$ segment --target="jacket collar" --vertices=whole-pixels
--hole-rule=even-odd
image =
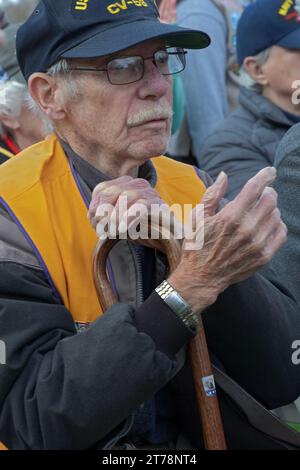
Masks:
[[[239,100],[241,105],[258,118],[268,120],[289,128],[295,123],[290,119],[288,117],[283,110],[274,104],[268,99],[263,96],[257,91],[248,89],[244,87],[241,87],[240,90]]]
[[[112,178],[106,175],[98,170],[85,160],[73,151],[73,149],[64,141],[60,140],[62,146],[68,158],[72,163],[76,171],[80,178],[85,184],[91,192],[92,192],[96,185],[102,182],[111,180]],[[157,178],[156,172],[154,166],[150,159],[147,162],[140,166],[138,176],[140,178],[146,179],[152,187],[155,187]]]

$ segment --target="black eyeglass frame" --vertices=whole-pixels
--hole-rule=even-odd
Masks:
[[[174,47],[164,49],[159,49],[152,55],[148,57],[136,56],[132,56],[118,57],[108,60],[106,64],[107,66],[115,60],[137,58],[142,59],[143,63],[143,69],[142,74],[140,78],[136,80],[124,83],[113,83],[110,78],[108,68],[101,69],[97,68],[79,67],[68,67],[68,71],[73,71],[96,72],[106,72],[107,77],[109,82],[113,85],[125,85],[129,84],[134,83],[143,79],[145,73],[145,69],[144,62],[151,59],[156,67],[157,67],[162,76],[167,76],[174,75],[180,73],[185,69],[186,65],[186,59],[185,57],[188,51],[187,51],[182,48],[178,47],[179,52],[171,52],[167,49],[174,49]],[[183,69],[177,72],[167,73],[162,73],[157,66],[155,56],[159,52],[167,52],[168,55],[182,55],[182,63]]]

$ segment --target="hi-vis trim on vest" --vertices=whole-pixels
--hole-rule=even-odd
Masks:
[[[112,3],[111,0],[98,0],[98,6],[96,3],[92,3],[91,0],[73,0],[72,10],[74,15],[75,13],[78,18],[78,14],[87,12],[91,11],[91,14],[93,9],[98,8],[104,7],[110,14],[115,15],[126,11],[132,7],[143,7],[147,8],[149,6],[148,2],[152,1],[156,7],[155,0],[119,0]],[[85,14],[81,17],[84,19]],[[105,3],[110,3],[106,6]]]
[[[13,153],[4,148],[0,146],[0,157],[1,155],[9,159],[13,157],[14,155]]]
[[[293,5],[293,0],[285,0],[282,4],[279,10],[279,14],[282,16],[286,16],[289,10]]]

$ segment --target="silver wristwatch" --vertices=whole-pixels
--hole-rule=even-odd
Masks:
[[[198,329],[199,325],[199,321],[196,315],[192,310],[190,306],[180,295],[167,281],[163,281],[155,290],[162,299],[171,309],[183,322],[187,327],[194,331]]]

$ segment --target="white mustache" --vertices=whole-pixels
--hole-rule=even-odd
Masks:
[[[163,105],[159,104],[150,109],[144,110],[128,118],[127,125],[130,127],[134,127],[148,122],[153,120],[164,119],[172,119],[173,115],[173,109],[168,105]]]

